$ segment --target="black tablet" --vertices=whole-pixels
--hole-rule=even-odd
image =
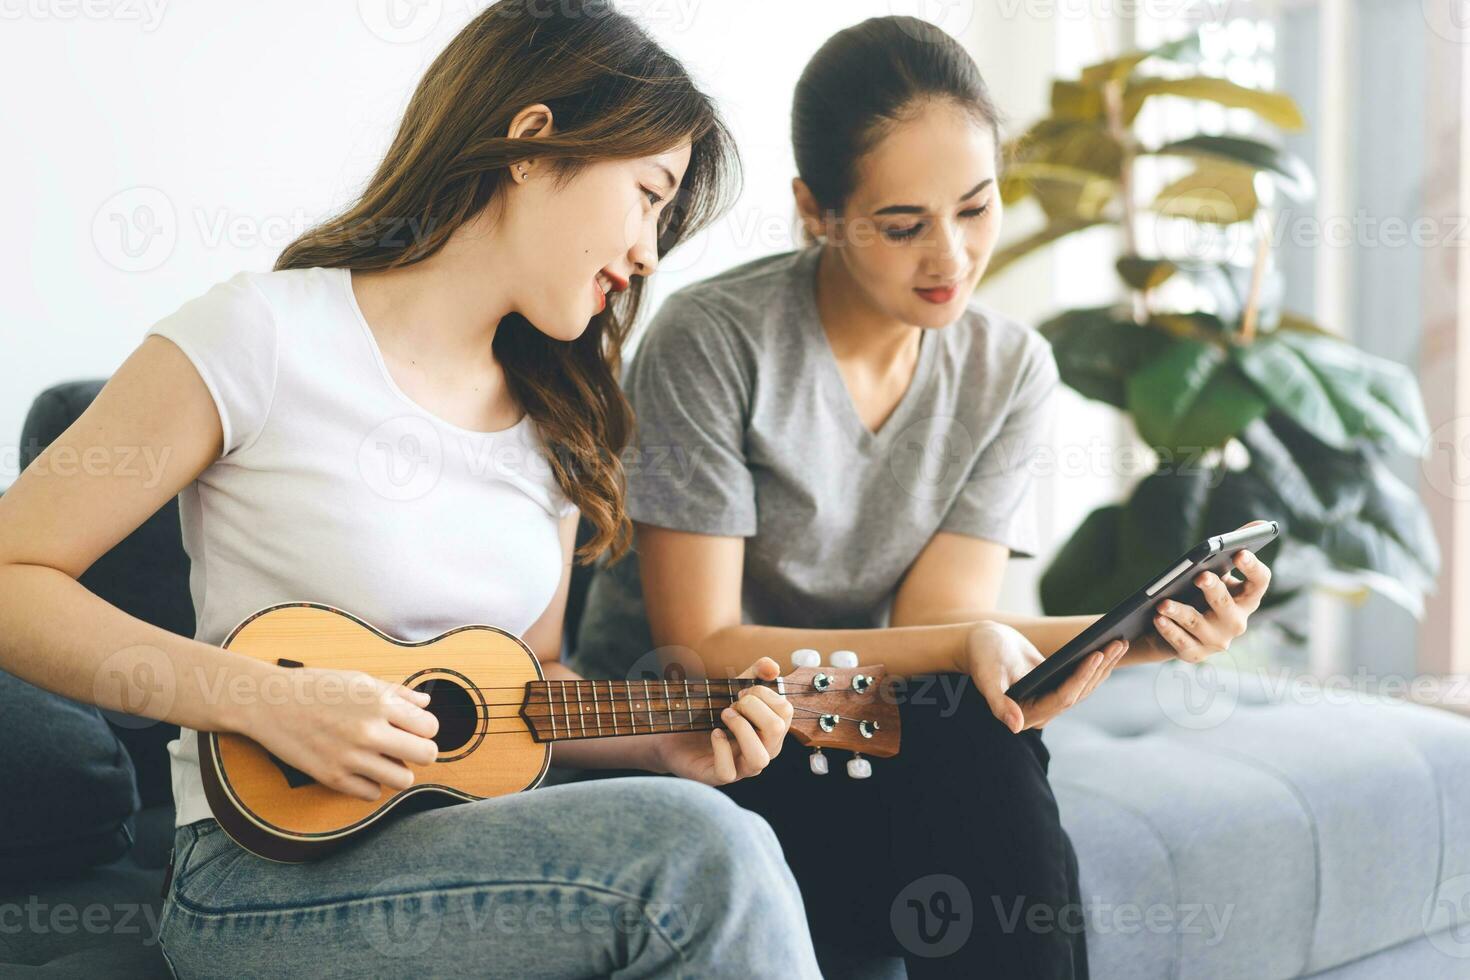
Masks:
[[[1153,629],[1152,619],[1158,603],[1167,598],[1189,604],[1202,611],[1208,610],[1208,602],[1193,580],[1203,570],[1209,570],[1224,578],[1232,567],[1234,554],[1242,549],[1257,551],[1275,538],[1280,531],[1277,522],[1269,521],[1211,537],[1172,562],[1147,584],[1115,607],[1030,671],[1007,690],[1007,696],[1018,702],[1045,693],[1063,682],[1070,670],[1090,654],[1120,638],[1132,643]]]

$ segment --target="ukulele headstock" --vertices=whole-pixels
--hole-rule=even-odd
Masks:
[[[872,769],[862,754],[885,759],[899,753],[901,717],[888,677],[882,665],[858,665],[856,655],[849,651],[836,651],[827,666],[820,665],[820,655],[814,650],[798,650],[791,655],[795,668],[783,677],[785,691],[795,710],[789,732],[803,744],[812,748],[811,771],[822,776],[829,768],[821,750],[827,748],[853,751],[856,757],[848,762],[848,774],[855,778],[867,778]]]

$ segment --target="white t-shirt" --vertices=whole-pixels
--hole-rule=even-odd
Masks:
[[[224,452],[179,497],[183,545],[191,560],[190,585],[197,623],[195,639],[218,646],[249,615],[278,602],[313,601],[340,608],[398,639],[417,642],[466,624],[488,624],[520,635],[543,614],[561,579],[558,521],[576,509],[555,483],[538,430],[528,416],[509,429],[487,434],[452,425],[417,405],[396,386],[352,293],[348,269],[312,268],[261,273],[241,272],[181,306],[147,331],[175,342],[193,362],[215,401],[223,430]],[[177,826],[211,816],[198,771],[197,732],[186,728],[169,746]]]

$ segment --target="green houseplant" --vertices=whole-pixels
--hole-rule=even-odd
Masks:
[[[1422,502],[1388,467],[1389,454],[1423,455],[1429,431],[1414,374],[1399,364],[1364,353],[1307,318],[1281,308],[1280,276],[1271,268],[1266,206],[1277,195],[1302,202],[1316,193],[1308,167],[1278,146],[1241,134],[1205,134],[1149,146],[1132,131],[1148,100],[1169,95],[1242,109],[1282,130],[1303,128],[1297,105],[1284,94],[1253,89],[1198,73],[1199,36],[1193,35],[1157,48],[1130,52],[1053,83],[1050,114],[1009,144],[1001,191],[1005,204],[1033,198],[1047,219],[1043,229],[995,252],[991,274],[1077,231],[1108,224],[1118,231],[1123,254],[1115,261],[1122,299],[1115,305],[1064,310],[1039,326],[1053,346],[1063,381],[1084,396],[1125,411],[1159,462],[1124,501],[1091,512],[1041,577],[1042,608],[1054,615],[1098,612],[1121,600],[1141,579],[1203,537],[1262,516],[1282,522],[1283,535],[1261,554],[1274,570],[1266,606],[1277,606],[1312,586],[1328,586],[1360,597],[1373,589],[1418,615],[1438,573],[1439,554]],[[1138,225],[1146,217],[1161,225],[1246,235],[1249,263],[1187,246],[1141,247]],[[1135,165],[1145,157],[1174,159],[1189,169],[1147,201],[1139,201]],[[1300,641],[1300,632],[1275,624]]]

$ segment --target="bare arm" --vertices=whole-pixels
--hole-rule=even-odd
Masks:
[[[636,525],[639,566],[647,614],[655,643],[660,646],[681,646],[695,650],[708,676],[728,676],[755,657],[770,656],[789,671],[791,651],[809,646],[825,653],[838,649],[852,649],[863,663],[883,663],[890,673],[901,675],[960,670],[973,623],[907,626],[885,629],[798,629],[741,623],[740,600],[744,553],[744,539],[677,531],[640,523]]]
[[[122,365],[83,414],[30,464],[0,500],[0,637],[0,666],[33,684],[80,701],[201,730],[236,730],[242,722],[238,705],[210,696],[202,683],[210,677],[265,674],[269,666],[153,626],[104,601],[75,581],[82,573],[207,468],[222,451],[222,428],[207,389],[181,351],[162,337],[148,337]],[[171,697],[133,683],[147,674],[125,668],[142,661],[169,666]],[[158,460],[157,467],[139,466],[138,457]]]
[[[437,724],[421,695],[350,672],[325,672],[372,688],[379,699],[347,700],[347,707],[335,713],[325,705],[295,701],[274,705],[248,692],[299,688],[299,684],[279,684],[284,670],[154,626],[120,610],[80,585],[76,578],[214,462],[223,449],[222,425],[207,388],[187,357],[170,340],[150,335],[129,355],[84,413],[32,462],[0,500],[0,666],[39,687],[82,701],[202,731],[239,731],[255,738],[329,787],[374,800],[384,785],[410,786],[413,774],[398,759],[427,763],[434,759]],[[138,466],[140,457],[156,465]]]
[[[1001,611],[996,608],[1010,549],[1002,543],[943,531],[934,536],[908,571],[895,596],[890,622],[896,626],[948,624],[989,620],[1010,626],[1026,637],[1044,657],[1051,655],[1102,616],[1099,614],[1064,616],[1024,616]],[[1141,642],[1131,645],[1118,664],[1136,664],[1148,659],[1165,659]]]

